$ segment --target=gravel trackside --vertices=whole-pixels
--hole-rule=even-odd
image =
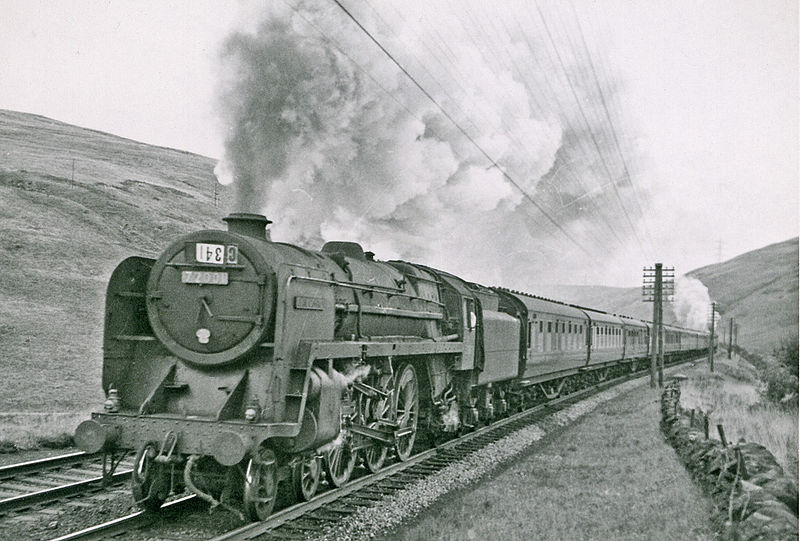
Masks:
[[[437,539],[444,540],[480,539],[509,541],[519,539],[556,540],[685,540],[690,539],[709,540],[714,538],[710,503],[692,481],[659,431],[658,393],[639,380],[639,386],[625,384],[614,399],[604,403],[592,402],[594,407],[583,407],[584,417],[564,428],[560,421],[538,423],[547,436],[508,463],[496,476],[449,495],[418,516],[413,522],[383,536],[387,539],[409,541]],[[473,477],[471,462],[462,473],[467,477]]]

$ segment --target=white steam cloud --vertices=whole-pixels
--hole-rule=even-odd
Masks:
[[[234,180],[236,210],[265,213],[273,222],[271,237],[316,249],[326,240],[355,240],[382,259],[401,258],[436,266],[480,282],[528,288],[538,281],[583,278],[587,257],[522,194],[531,195],[568,233],[597,258],[612,258],[627,241],[621,203],[634,210],[631,187],[606,119],[609,113],[621,127],[616,101],[618,81],[592,75],[594,67],[579,44],[577,25],[560,13],[542,18],[528,7],[507,14],[469,1],[464,8],[448,12],[430,6],[420,14],[387,4],[351,6],[354,14],[476,142],[520,184],[518,190],[460,131],[333,3],[300,3],[296,10],[274,5],[254,33],[239,32],[228,38],[222,56],[225,73],[220,100],[228,129],[225,156],[216,171],[221,182]],[[486,29],[480,21],[493,21],[496,30]],[[588,266],[602,272],[602,260]]]
[[[673,309],[679,324],[685,327],[697,330],[708,330],[708,314],[711,302],[707,287],[700,280],[684,275],[676,279]]]

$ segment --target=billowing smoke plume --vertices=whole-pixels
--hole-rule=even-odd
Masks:
[[[469,2],[456,9],[398,10],[392,3],[352,6],[353,13],[459,124],[455,126],[334,3],[301,3],[296,10],[274,6],[254,33],[242,32],[229,37],[222,54],[226,75],[222,92],[223,115],[228,128],[225,157],[216,170],[220,182],[235,182],[235,210],[265,213],[273,221],[272,238],[318,249],[327,240],[355,240],[382,259],[401,258],[436,266],[483,283],[528,287],[540,280],[576,281],[583,278],[588,258],[592,274],[605,272],[601,259],[619,257],[619,246],[628,245],[640,209],[635,206],[625,162],[620,116],[615,111],[617,87],[584,53],[577,24],[562,13],[548,17],[526,7],[518,13],[504,13]],[[469,141],[470,137],[515,180],[516,187]],[[615,119],[617,133],[612,132],[608,118]],[[529,198],[551,215],[549,219]]]
[[[685,327],[698,330],[706,330],[708,326],[708,313],[711,305],[711,301],[707,288],[700,280],[684,275],[676,279],[673,307],[674,312],[679,324]]]

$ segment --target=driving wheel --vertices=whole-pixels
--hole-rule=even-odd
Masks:
[[[417,374],[412,364],[405,364],[396,377],[394,391],[394,414],[398,425],[395,442],[395,449],[400,460],[405,461],[411,456],[416,435],[419,412],[419,398]]]
[[[292,482],[296,496],[299,501],[309,501],[316,493],[319,486],[321,470],[320,459],[315,456],[301,459],[292,469]]]
[[[324,459],[324,464],[326,476],[329,482],[335,487],[340,487],[348,482],[352,474],[356,464],[357,454],[352,452],[351,448],[348,443],[344,443],[335,447],[326,453]]]

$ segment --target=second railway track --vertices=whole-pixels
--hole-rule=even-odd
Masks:
[[[47,503],[61,500],[68,497],[93,491],[100,491],[106,486],[124,482],[130,475],[132,460],[123,461],[112,475],[103,484],[103,459],[101,454],[94,455],[78,452],[48,458],[0,467],[0,516]]]

